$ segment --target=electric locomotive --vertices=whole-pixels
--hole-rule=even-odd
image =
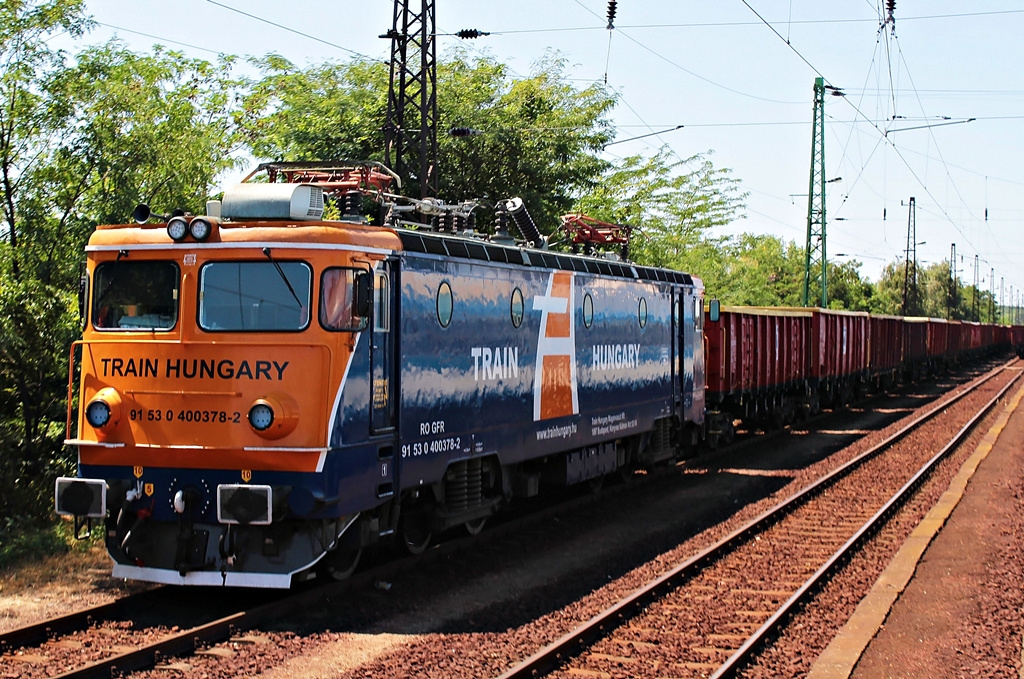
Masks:
[[[544,486],[599,482],[606,475],[681,457],[696,443],[704,418],[703,286],[698,277],[637,265],[617,257],[552,253],[518,199],[506,201],[495,232],[486,236],[472,229],[472,205],[405,200],[387,192],[398,177],[374,163],[270,163],[208,205],[207,215],[155,216],[141,205],[134,224],[99,226],[87,245],[86,327],[71,356],[80,370],[77,416],[69,406],[67,443],[78,448],[78,476],[56,480],[56,511],[75,517],[76,535],[102,524],[115,577],[174,584],[284,588],[317,572],[342,578],[354,569],[363,548],[384,539],[397,539],[415,554],[441,532],[458,526],[475,534],[492,514],[517,497],[535,496]],[[371,226],[361,214],[365,195],[381,203],[384,226]],[[516,225],[524,238],[515,240],[505,226]]]

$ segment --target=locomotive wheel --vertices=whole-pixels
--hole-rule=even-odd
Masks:
[[[483,529],[487,521],[486,517],[473,521],[466,522],[464,525],[466,532],[471,536],[477,536]]]
[[[352,575],[356,569],[360,561],[362,553],[362,548],[353,551],[347,550],[341,553],[337,550],[327,553],[322,560],[323,571],[334,580],[342,580],[346,579]]]
[[[402,520],[401,535],[402,541],[409,553],[413,555],[419,555],[426,551],[430,544],[432,539],[432,533],[426,526],[422,516],[412,515],[411,519]]]

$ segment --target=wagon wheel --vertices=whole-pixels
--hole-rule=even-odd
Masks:
[[[476,536],[482,531],[487,521],[487,516],[474,521],[465,522],[464,525],[466,532],[471,536]]]
[[[731,417],[723,420],[721,428],[720,440],[722,444],[728,446],[734,441],[735,435],[735,429]]]

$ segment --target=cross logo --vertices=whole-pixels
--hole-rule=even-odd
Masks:
[[[551,274],[546,295],[533,297],[533,308],[542,312],[538,341],[534,386],[534,421],[538,421],[579,414],[573,315],[574,303],[573,272],[558,271]]]

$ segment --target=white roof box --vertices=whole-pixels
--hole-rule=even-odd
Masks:
[[[322,189],[314,185],[287,183],[241,183],[226,190],[222,199],[221,218],[231,220],[322,220],[324,201]]]

